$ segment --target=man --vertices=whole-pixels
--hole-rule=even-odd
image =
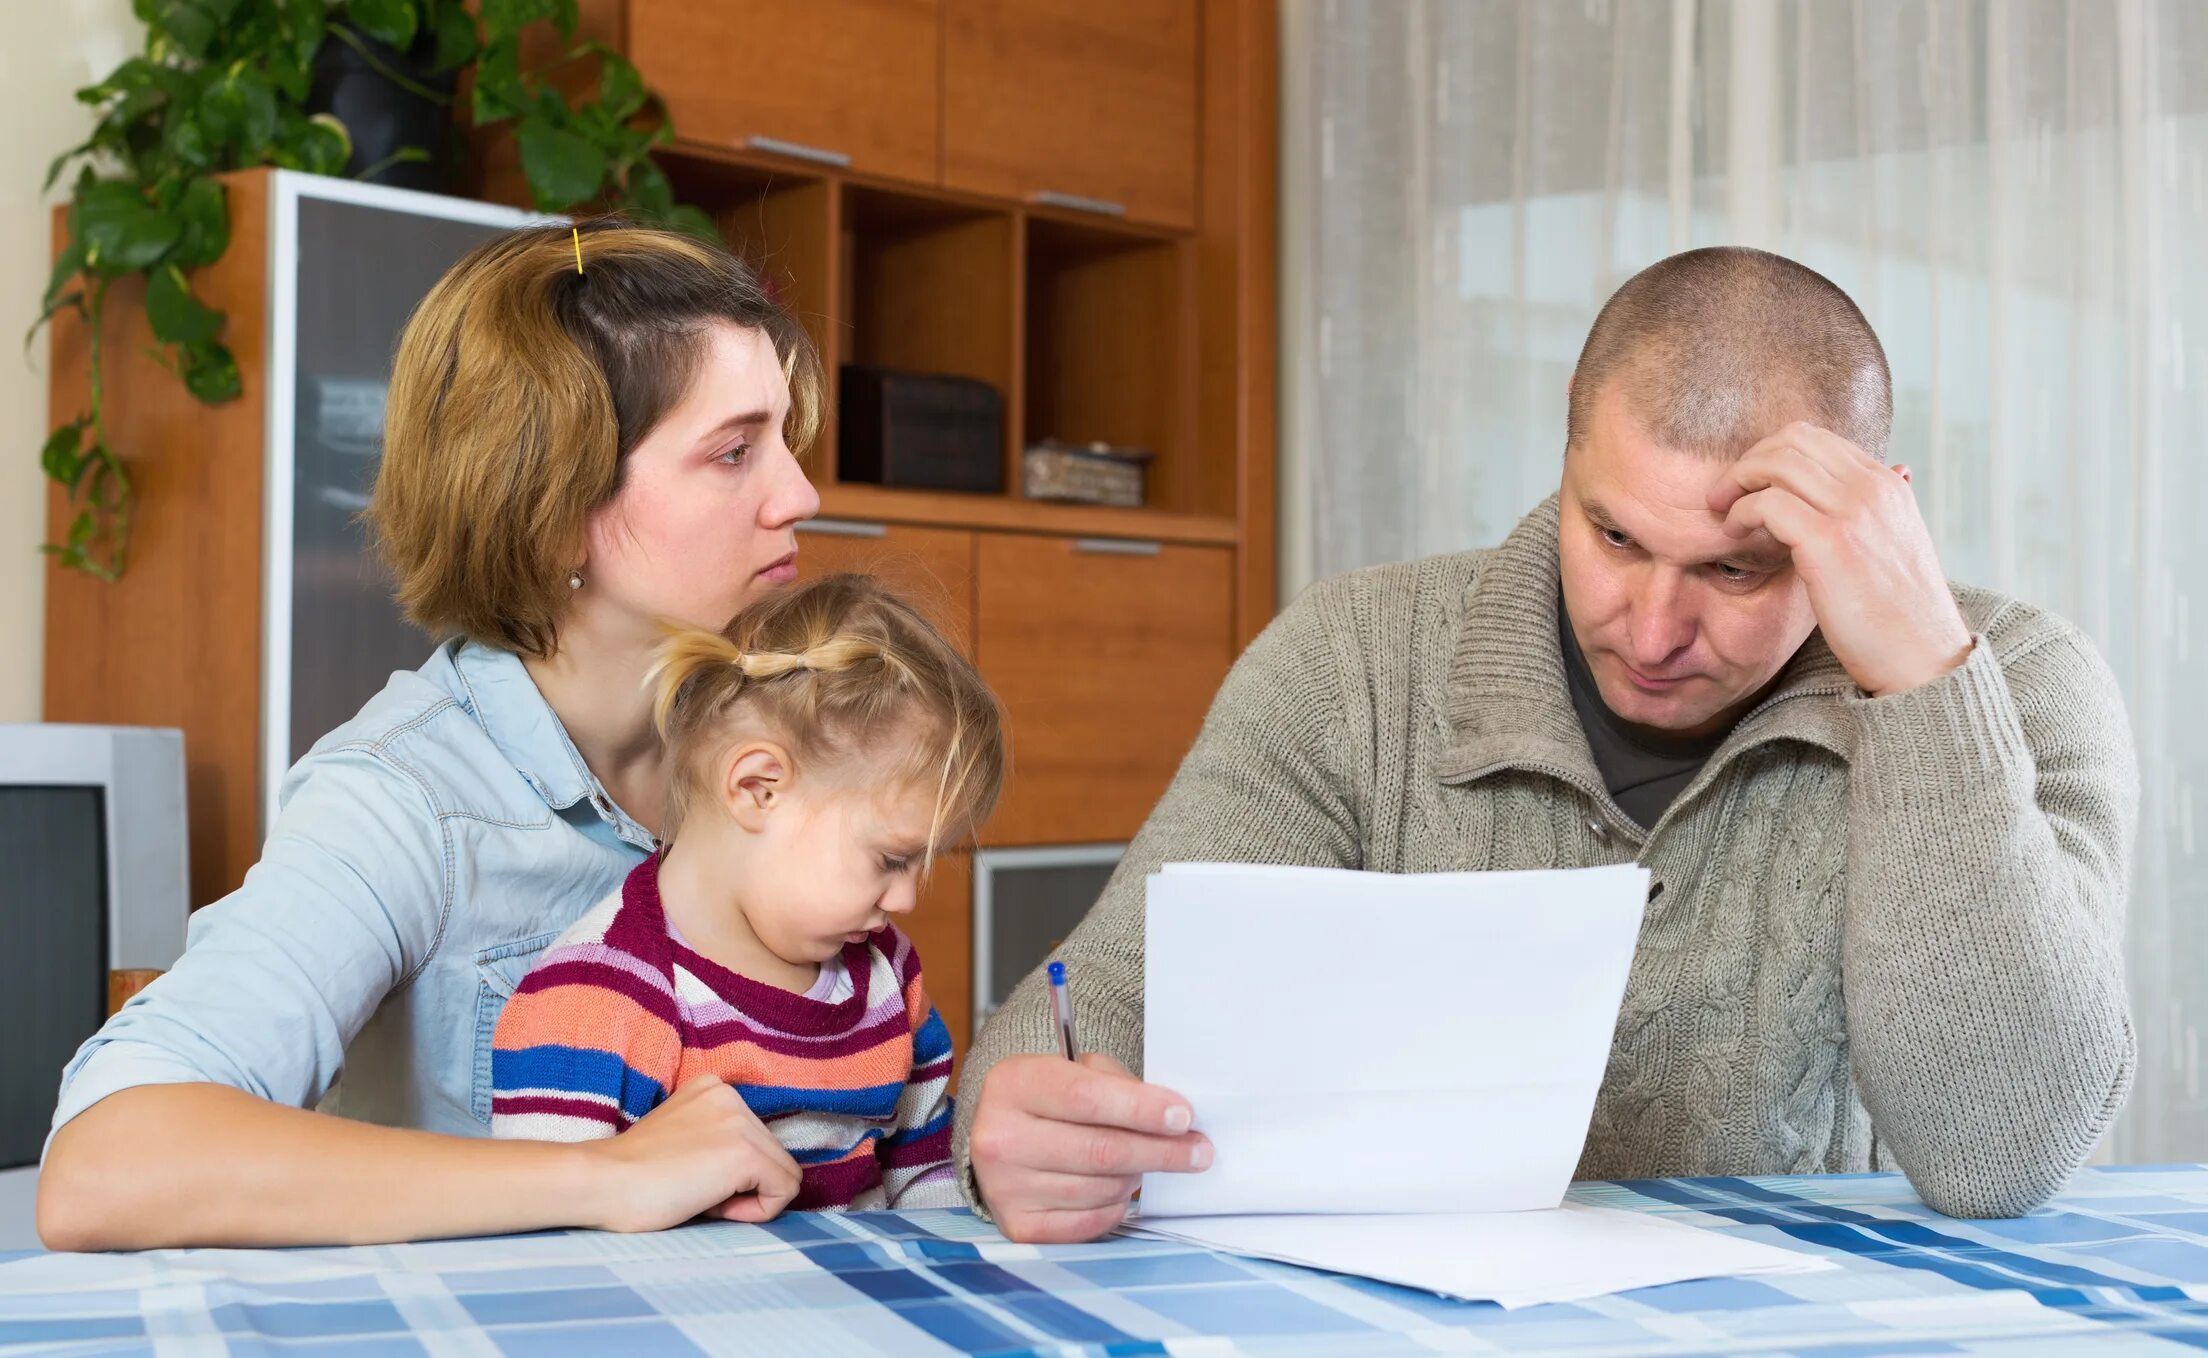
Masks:
[[[1252,645],[1224,686],[1193,749],[1098,904],[1063,948],[1091,1058],[1081,1067],[1047,1055],[1055,1041],[1044,988],[1031,976],[985,1029],[964,1067],[956,1148],[972,1199],[1017,1240],[1082,1240],[1115,1226],[1143,1171],[1202,1171],[1214,1156],[1179,1095],[1135,1080],[1142,1039],[1143,880],[1168,859],[1267,861],[1400,872],[1550,868],[1636,860],[1653,870],[1653,891],[1582,1160],[1583,1178],[1899,1169],[1933,1208],[1960,1216],[2020,1215],[2053,1194],[2123,1105],[2134,1061],[2119,942],[2138,791],[2132,744],[2114,679],[2077,630],[2047,613],[1945,580],[1903,469],[1882,463],[1891,421],[1891,380],[1878,339],[1845,293],[1811,270],[1761,251],[1711,248],[1663,260],[1624,285],[1597,318],[1573,375],[1561,490],[1494,549],[1356,572],[1310,589]],[[1401,956],[1405,984],[1448,985],[1447,963],[1376,929],[1372,946]],[[1405,1129],[1444,1155],[1453,1128]],[[1310,1022],[1355,1021],[1309,995]]]

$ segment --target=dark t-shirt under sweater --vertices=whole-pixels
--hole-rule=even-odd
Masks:
[[[1560,600],[1558,610],[1560,639],[1571,699],[1606,787],[1621,809],[1644,829],[1651,827],[1673,800],[1685,789],[1723,739],[1723,734],[1690,738],[1667,737],[1666,733],[1625,723],[1607,707],[1577,642]]]

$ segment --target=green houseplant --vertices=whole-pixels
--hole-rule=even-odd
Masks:
[[[194,295],[187,272],[220,259],[229,243],[228,208],[219,173],[265,165],[325,174],[342,173],[353,156],[352,136],[341,118],[313,109],[316,62],[326,43],[342,43],[399,87],[448,105],[454,97],[421,82],[423,74],[471,76],[461,117],[478,128],[510,125],[533,204],[546,213],[599,206],[711,236],[712,221],[696,208],[680,206],[649,152],[673,131],[633,65],[599,43],[577,41],[575,0],[363,0],[132,0],[147,33],[144,50],[77,95],[96,115],[91,136],[53,161],[48,188],[75,165],[66,236],[31,334],[66,309],[83,317],[89,340],[89,406],[57,426],[41,450],[42,469],[65,490],[74,512],[62,540],[42,547],[66,566],[112,581],[126,570],[133,493],[123,461],[103,432],[102,318],[112,283],[137,274],[145,279],[144,309],[163,364],[202,402],[233,400],[241,389],[238,366],[221,339],[224,316]],[[531,25],[548,25],[559,41],[552,60],[525,70],[523,38]],[[354,172],[372,178],[394,161],[430,160],[439,148],[408,146]],[[573,84],[595,62],[595,84]],[[394,54],[405,54],[413,70],[393,68]]]

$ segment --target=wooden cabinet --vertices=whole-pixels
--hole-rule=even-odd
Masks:
[[[949,186],[1032,201],[1083,200],[1138,220],[1184,228],[1195,223],[1199,5],[1183,0],[943,0],[943,180]]]
[[[686,140],[785,154],[901,179],[933,183],[939,176],[939,4],[931,0],[628,0],[628,56],[644,71]]]
[[[984,844],[1107,842],[1129,838],[1139,828],[1179,765],[1233,659],[1232,553],[1224,549],[1125,542],[983,534],[976,556],[976,641],[980,667],[1003,703],[1009,719],[1012,767],[1003,802],[981,837]]]
[[[798,566],[801,579],[845,571],[874,575],[906,598],[971,659],[973,652],[973,563],[975,534],[966,531],[833,520],[817,520],[799,525]]]

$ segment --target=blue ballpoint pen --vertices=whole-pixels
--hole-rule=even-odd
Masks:
[[[1063,1052],[1068,1060],[1078,1060],[1079,1050],[1076,1039],[1070,997],[1066,982],[1065,964],[1059,961],[1051,961],[1047,969],[1054,1013],[1059,1030]]]

